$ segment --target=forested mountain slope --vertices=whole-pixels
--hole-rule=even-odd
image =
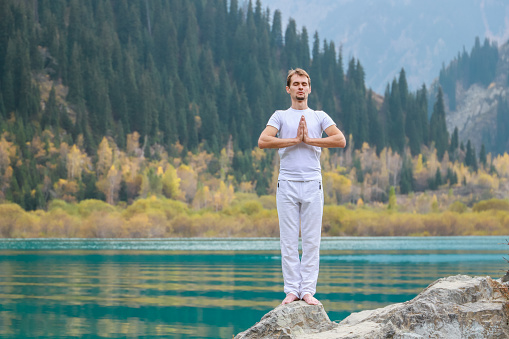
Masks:
[[[137,1],[47,0],[29,1],[3,0],[0,7],[0,198],[17,203],[28,210],[43,207],[54,198],[72,201],[94,198],[103,199],[110,203],[127,202],[153,194],[183,200],[198,207],[213,206],[218,209],[238,191],[264,194],[273,190],[272,182],[277,175],[277,158],[274,153],[257,150],[257,138],[274,110],[288,107],[290,102],[284,89],[287,70],[298,66],[309,70],[313,89],[309,106],[327,111],[349,138],[348,150],[326,152],[323,162],[324,174],[331,182],[328,202],[388,200],[390,185],[403,193],[435,187],[446,183],[453,186],[467,176],[447,163],[437,169],[436,158],[440,161],[449,150],[453,161],[463,161],[465,152],[450,148],[441,91],[431,99],[433,113],[428,121],[428,98],[425,86],[414,93],[409,91],[404,70],[386,88],[383,100],[366,88],[364,68],[358,59],[345,60],[333,41],[321,41],[318,33],[313,33],[313,49],[309,49],[309,35],[305,27],[298,27],[292,19],[283,30],[280,11],[272,12],[258,1],[241,8],[236,0],[166,1]],[[419,180],[413,177],[413,167],[419,171]],[[435,179],[439,169],[446,179]]]
[[[464,50],[446,67],[442,69],[436,85],[440,85],[444,89],[448,130],[452,133],[454,129],[458,128],[459,139],[465,143],[469,138],[479,151],[484,143],[487,152],[502,154],[509,150],[509,106],[507,100],[509,81],[509,43],[499,46],[486,40],[481,44],[480,40],[476,37],[474,45],[469,53]]]

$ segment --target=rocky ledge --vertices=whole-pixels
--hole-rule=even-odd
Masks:
[[[424,338],[445,338],[449,339],[464,338],[509,338],[509,284],[486,277],[472,277],[459,275],[440,279],[431,284],[412,300],[378,309],[353,313],[338,324],[330,321],[322,305],[311,306],[301,301],[279,306],[264,316],[259,323],[239,334],[234,338],[344,338],[353,339],[368,338],[372,339],[385,338],[411,339]]]

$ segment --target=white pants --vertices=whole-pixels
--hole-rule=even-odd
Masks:
[[[321,181],[289,181],[279,180],[276,196],[280,230],[280,241],[285,294],[291,293],[300,298],[307,294],[315,295],[316,286],[319,270],[319,254],[323,209],[323,191]],[[302,244],[302,260],[299,260],[299,227],[301,228]]]

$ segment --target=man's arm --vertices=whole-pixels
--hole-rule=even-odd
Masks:
[[[301,126],[303,123],[304,131],[303,142],[309,145],[314,146],[329,148],[337,147],[344,148],[346,145],[346,140],[342,132],[338,129],[336,125],[332,125],[325,129],[325,132],[328,136],[324,138],[309,138],[308,135],[307,127],[305,119],[301,119]]]
[[[278,129],[272,126],[268,125],[261,134],[258,141],[258,145],[260,149],[269,148],[282,148],[296,145],[302,142],[303,136],[303,132],[301,128],[298,129],[297,137],[293,138],[283,139],[276,137]]]

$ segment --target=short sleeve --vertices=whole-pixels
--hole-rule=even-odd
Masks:
[[[279,111],[276,111],[270,118],[267,124],[268,125],[275,127],[279,132],[281,128],[281,121]]]
[[[321,126],[322,124],[322,130],[324,130],[324,131],[329,127],[336,124],[328,114],[322,111],[323,115],[322,117],[322,121]]]

